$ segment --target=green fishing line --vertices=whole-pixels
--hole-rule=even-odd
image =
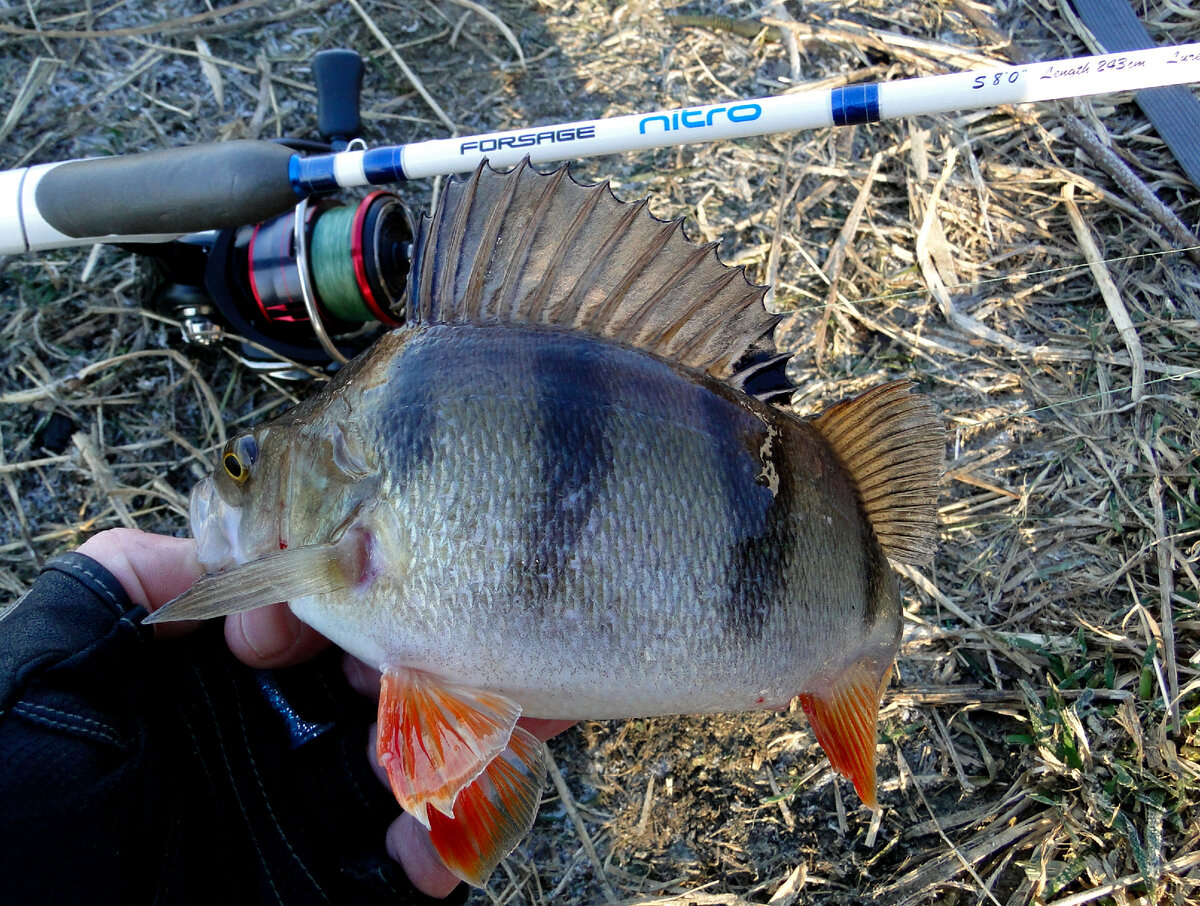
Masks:
[[[350,205],[327,210],[316,220],[313,230],[310,251],[314,281],[318,298],[329,313],[340,320],[357,323],[373,320],[374,316],[366,305],[356,277],[352,249],[352,239],[356,209]]]

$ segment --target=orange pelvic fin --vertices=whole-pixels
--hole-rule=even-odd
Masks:
[[[450,818],[437,811],[429,812],[432,842],[446,866],[458,877],[475,886],[482,887],[493,870],[530,830],[537,812],[546,771],[541,743],[524,729],[515,728],[506,749],[490,762],[482,774],[460,792],[454,807],[454,817]]]
[[[425,672],[414,669],[387,667],[383,673],[378,715],[377,757],[387,773],[394,792],[402,807],[429,828],[431,807],[453,818],[456,798],[507,746],[521,708],[503,695],[440,681]]]
[[[876,747],[877,725],[880,696],[890,674],[890,667],[881,680],[872,660],[864,659],[849,666],[823,689],[800,693],[800,701],[821,746],[835,769],[852,781],[862,802],[874,811],[879,809],[876,794]]]

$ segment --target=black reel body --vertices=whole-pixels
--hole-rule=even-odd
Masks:
[[[205,347],[219,342],[227,329],[242,339],[238,356],[248,366],[289,376],[298,374],[279,357],[307,366],[335,369],[366,348],[381,332],[404,323],[406,285],[414,234],[409,213],[396,194],[376,190],[357,202],[328,198],[301,201],[293,211],[260,223],[190,237],[162,246],[130,247],[157,260],[163,280],[154,297],[159,307],[181,320],[185,341]],[[357,106],[363,63],[354,51],[336,50],[319,53],[312,63],[318,87],[318,118],[325,143],[299,140],[284,142],[300,152],[344,149],[362,128]]]

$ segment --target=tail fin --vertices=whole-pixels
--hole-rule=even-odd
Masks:
[[[856,486],[862,504],[886,555],[896,561],[916,565],[928,562],[934,551],[937,533],[937,490],[944,463],[945,428],[928,398],[912,392],[913,383],[903,380],[880,385],[854,398],[834,405],[812,421],[832,447]]]

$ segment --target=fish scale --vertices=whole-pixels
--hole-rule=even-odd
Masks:
[[[448,868],[479,886],[533,823],[545,770],[541,746],[516,723],[518,715],[575,720],[784,707],[797,696],[831,762],[875,808],[875,729],[879,699],[900,641],[901,597],[887,557],[918,564],[932,553],[945,432],[928,402],[903,381],[881,385],[805,421],[775,402],[791,395],[759,288],[644,210],[617,202],[605,186],[581,187],[562,171],[545,177],[524,165],[505,175],[486,170],[447,186],[438,211],[421,223],[409,285],[410,320],[345,368],[320,392],[276,420],[231,439],[214,474],[192,490],[192,525],[208,575],[148,621],[220,616],[286,599],[296,616],[382,672],[376,752],[400,804],[425,825]]]

